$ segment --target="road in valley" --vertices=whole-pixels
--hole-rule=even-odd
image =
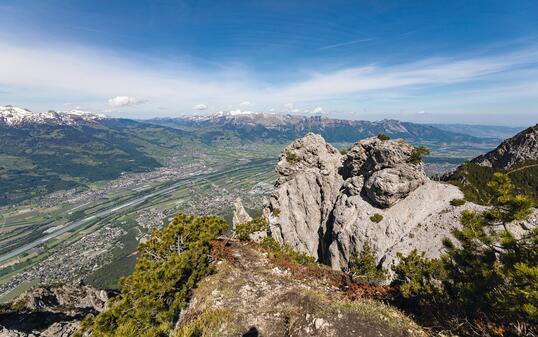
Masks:
[[[42,244],[69,231],[83,226],[94,220],[108,216],[116,212],[141,204],[150,198],[168,193],[187,183],[196,181],[200,179],[208,179],[228,174],[247,168],[252,167],[253,163],[246,163],[215,172],[195,175],[175,181],[172,185],[158,186],[158,190],[152,189],[152,192],[144,195],[138,196],[131,200],[110,207],[110,208],[103,210],[71,223],[55,231],[29,243],[23,245],[11,251],[0,256],[0,262],[10,259]],[[253,165],[267,165],[274,165],[273,161],[260,162]],[[145,192],[140,192],[137,194],[142,194]]]

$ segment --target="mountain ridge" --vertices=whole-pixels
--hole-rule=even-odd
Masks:
[[[60,125],[77,125],[83,122],[92,122],[103,119],[108,118],[106,115],[84,111],[76,109],[68,111],[58,111],[50,110],[46,112],[32,112],[31,110],[12,106],[11,105],[8,105],[0,107],[0,125],[3,125],[13,127],[19,127],[30,124],[46,124],[48,123]]]
[[[358,139],[365,138],[383,133],[395,138],[405,138],[409,140],[461,142],[482,142],[480,138],[469,135],[447,131],[425,124],[419,124],[390,119],[386,119],[378,121],[351,120],[330,118],[319,115],[311,116],[271,113],[230,113],[220,114],[163,118],[144,120],[149,123],[187,129],[198,128],[212,128],[217,127],[238,132],[249,139],[268,138],[284,139],[290,141],[301,137],[310,132],[321,134],[329,142],[354,142]]]

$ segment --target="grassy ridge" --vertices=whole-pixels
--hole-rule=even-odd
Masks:
[[[487,186],[487,184],[492,178],[494,173],[498,171],[490,167],[486,167],[471,163],[465,163],[445,180],[461,188],[466,200],[483,205],[489,205],[495,196]],[[534,200],[535,205],[538,205],[538,161],[530,160],[518,164],[507,170],[500,171],[506,173],[511,179],[517,193],[531,196]]]

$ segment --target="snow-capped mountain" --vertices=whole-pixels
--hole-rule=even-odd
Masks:
[[[63,111],[58,112],[52,110],[45,112],[33,112],[27,109],[7,105],[0,107],[0,125],[6,125],[12,127],[35,124],[47,124],[70,125],[75,125],[81,122],[90,122],[106,118],[108,118],[104,115],[79,110]]]
[[[442,130],[431,126],[389,119],[377,121],[350,120],[331,118],[320,115],[314,115],[304,116],[296,114],[268,112],[255,112],[234,110],[205,115],[186,116],[174,118],[162,118],[147,120],[146,122],[170,127],[196,129],[219,129],[232,131],[243,139],[254,140],[262,139],[266,141],[289,141],[303,136],[309,132],[320,134],[327,140],[333,142],[353,142],[359,139],[377,135],[382,133],[394,138],[401,138],[411,141],[473,142],[480,143],[480,139],[467,135]]]

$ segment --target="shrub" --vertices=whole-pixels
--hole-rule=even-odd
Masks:
[[[429,314],[436,311],[444,315],[451,314],[455,319],[440,319],[445,322],[452,321],[479,322],[481,329],[494,329],[497,325],[500,329],[511,330],[504,335],[524,335],[516,328],[520,323],[531,328],[538,324],[538,229],[534,229],[517,238],[509,230],[507,224],[516,220],[522,220],[532,213],[532,201],[529,197],[515,194],[513,185],[507,175],[496,172],[488,185],[494,198],[492,202],[493,207],[482,212],[464,211],[461,218],[462,228],[453,231],[456,243],[449,239],[442,240],[447,253],[438,260],[429,260],[415,251],[406,257],[399,255],[400,264],[392,268],[396,274],[395,284],[404,298],[410,299],[412,303],[418,302],[425,306],[423,314]],[[487,331],[482,330],[483,335],[498,335]]]
[[[423,161],[422,160],[422,156],[425,155],[429,155],[430,151],[426,148],[422,146],[418,146],[420,147],[414,147],[409,158],[408,157],[408,162],[412,163],[413,164],[418,164]]]
[[[88,316],[82,327],[88,327],[94,337],[109,336],[121,336],[125,337],[138,336],[164,336],[169,334],[178,318],[181,311],[185,308],[192,289],[201,278],[213,271],[210,257],[211,241],[227,230],[227,225],[222,217],[208,216],[197,217],[178,214],[169,225],[160,230],[153,228],[150,239],[138,246],[139,256],[133,273],[121,280],[121,293],[110,300],[108,309],[94,317]]]
[[[531,231],[524,237],[517,239],[508,229],[507,224],[515,220],[522,220],[531,214],[532,200],[525,196],[513,194],[513,186],[507,175],[496,173],[488,185],[494,195],[493,207],[481,213],[470,211],[463,211],[461,221],[463,228],[452,231],[457,244],[447,239],[443,241],[447,252],[444,258],[447,275],[445,286],[455,304],[470,315],[479,311],[492,313],[504,319],[510,317],[514,320],[533,321],[538,323],[538,230]]]
[[[277,208],[275,208],[272,210],[272,214],[276,217],[277,217],[281,214],[281,210]]]
[[[348,265],[349,273],[353,276],[357,278],[362,279],[369,283],[376,283],[380,284],[386,281],[388,274],[386,270],[382,268],[378,268],[376,262],[376,258],[371,247],[369,243],[365,243],[365,244],[359,254],[355,254],[351,256]]]
[[[250,240],[250,235],[256,232],[269,230],[269,223],[261,216],[243,224],[238,224],[235,231],[238,238],[242,241],[246,241]]]
[[[409,299],[413,299],[419,304],[425,304],[434,296],[438,296],[442,294],[442,288],[439,280],[444,279],[444,271],[442,262],[438,259],[427,259],[424,252],[420,253],[415,249],[409,255],[405,256],[400,253],[396,253],[400,263],[392,266],[395,276],[392,285],[397,287],[404,298]]]
[[[297,154],[293,152],[288,150],[287,152],[286,150],[285,156],[286,160],[291,164],[299,163],[300,159],[297,155]]]
[[[350,148],[348,147],[349,148],[344,148],[339,150],[339,151],[341,155],[345,155],[349,152]]]
[[[453,199],[450,201],[450,205],[457,207],[460,206],[464,205],[467,202],[463,199]]]
[[[370,218],[370,219],[372,222],[377,223],[381,222],[383,220],[383,216],[381,214],[377,213],[373,214]]]
[[[315,258],[305,253],[301,253],[294,250],[290,247],[286,245],[281,244],[271,237],[266,237],[261,241],[260,245],[268,251],[271,258],[288,260],[292,262],[300,265],[313,267],[317,265]]]
[[[380,134],[377,135],[377,138],[382,141],[386,141],[391,139],[390,138],[388,135],[380,133]]]

